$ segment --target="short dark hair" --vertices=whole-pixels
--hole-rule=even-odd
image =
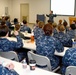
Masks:
[[[41,20],[39,20],[37,18],[36,23],[37,23]]]
[[[9,31],[9,30],[8,26],[4,25],[0,25],[0,37],[2,37],[6,36],[6,35]]]
[[[25,20],[23,20],[23,24],[27,24],[27,21]]]
[[[16,18],[14,18],[14,24],[18,24],[18,19]]]
[[[52,30],[53,28],[51,24],[46,24],[46,26],[45,24],[43,28],[45,35],[50,36],[52,34]]]
[[[51,20],[46,21],[50,24],[52,24]]]
[[[6,24],[5,21],[1,21],[1,25],[5,25]]]
[[[5,18],[6,22],[9,18],[9,16],[6,16]]]
[[[76,28],[75,24],[71,24],[70,27],[72,30],[75,30]]]

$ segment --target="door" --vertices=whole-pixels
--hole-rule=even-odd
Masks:
[[[28,23],[29,21],[29,4],[20,4],[20,21],[22,22],[24,18]]]

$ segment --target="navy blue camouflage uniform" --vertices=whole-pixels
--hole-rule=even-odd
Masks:
[[[74,38],[76,34],[75,35],[75,30],[70,30],[66,33],[71,37],[72,40]]]
[[[36,41],[36,53],[40,55],[46,56],[50,59],[52,68],[52,70],[56,68],[59,64],[59,58],[58,57],[54,55],[56,49],[58,52],[62,52],[64,50],[63,46],[58,40],[51,36],[50,36],[43,35],[39,37]]]
[[[63,32],[59,32],[59,33],[54,35],[54,37],[58,39],[63,45],[65,47],[72,47],[72,41],[71,37],[67,34]]]
[[[12,70],[7,69],[9,68],[4,67],[0,64],[0,75],[19,75],[16,71]]]
[[[33,30],[35,39],[36,39],[40,36],[44,34],[44,30],[43,32],[42,28],[37,27]]]
[[[21,39],[19,35],[17,35],[16,38],[17,38],[17,42],[13,41],[10,41],[6,38],[0,38],[0,51],[6,51],[4,52],[9,51],[15,51],[17,49],[22,47],[23,45],[22,39]],[[19,59],[22,59],[20,57],[19,55]]]
[[[20,30],[21,31],[23,32],[28,31],[26,32],[31,33],[31,29],[27,26],[23,25]]]
[[[68,48],[70,49],[66,50],[66,52],[62,60],[62,63],[63,65],[61,70],[63,75],[64,73],[65,75],[66,68],[69,66],[76,66],[76,48]]]

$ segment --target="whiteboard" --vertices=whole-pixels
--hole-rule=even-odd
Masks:
[[[51,10],[53,10],[53,13],[59,15],[75,15],[75,0],[51,0],[50,3]]]

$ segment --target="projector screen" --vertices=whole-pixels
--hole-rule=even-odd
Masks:
[[[51,4],[50,8],[51,6],[51,10],[53,10],[53,13],[59,15],[75,15],[75,0],[52,0],[49,2],[51,2],[50,6]]]

